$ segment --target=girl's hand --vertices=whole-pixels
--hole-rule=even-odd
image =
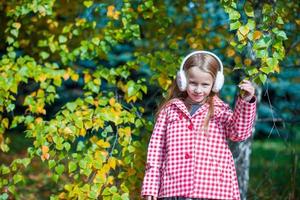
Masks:
[[[241,92],[241,96],[245,101],[249,102],[253,97],[255,93],[255,89],[253,85],[250,81],[246,80],[244,80],[237,86],[242,90]]]

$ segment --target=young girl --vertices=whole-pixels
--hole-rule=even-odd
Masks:
[[[235,107],[234,112],[217,95],[223,84],[224,80],[222,63],[216,55],[207,51],[196,51],[186,56],[183,61],[175,81],[169,91],[169,96],[164,104],[162,104],[158,112],[154,129],[148,147],[147,161],[145,175],[143,182],[141,196],[147,199],[181,200],[194,199],[200,200],[217,199],[240,199],[240,195],[238,185],[234,162],[232,155],[227,144],[227,139],[235,141],[242,141],[248,138],[251,134],[256,112],[256,99],[254,95],[255,89],[249,81],[244,81],[238,86],[242,91],[243,96],[239,96]]]

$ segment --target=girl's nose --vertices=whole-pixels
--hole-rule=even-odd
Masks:
[[[196,93],[201,93],[202,91],[203,90],[199,87],[196,87],[194,91]]]

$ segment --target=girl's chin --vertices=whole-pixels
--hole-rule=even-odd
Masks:
[[[190,99],[196,103],[201,103],[205,100],[204,99],[203,97],[196,98],[198,97],[194,97]]]

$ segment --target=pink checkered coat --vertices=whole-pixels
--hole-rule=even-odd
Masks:
[[[234,111],[226,104],[216,96],[214,98],[214,115],[209,124],[209,128],[207,134],[203,133],[202,125],[209,108],[208,104],[202,105],[191,117],[183,102],[178,99],[172,100],[160,113],[157,119],[148,147],[146,170],[141,193],[141,197],[147,196],[164,197],[178,196],[182,197],[216,199],[230,199],[239,200],[240,196],[235,167],[232,155],[227,143],[227,138],[236,141],[241,141],[246,139],[251,135],[256,113],[256,98],[253,104],[238,98]]]

